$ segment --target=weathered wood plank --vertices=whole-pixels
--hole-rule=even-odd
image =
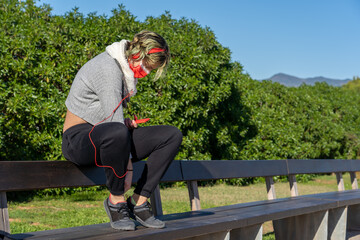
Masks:
[[[353,205],[357,205],[358,204],[360,200],[359,195],[360,197],[360,190],[358,189],[356,190],[350,190],[331,192],[321,193],[308,195],[304,195],[298,196],[298,198],[302,198],[302,197],[314,199],[320,199],[318,198],[325,200],[337,201],[337,207],[341,207]],[[349,213],[351,212],[349,209]]]
[[[80,186],[86,186],[101,185],[105,184],[105,176],[102,168],[88,167],[79,168],[73,163],[66,161],[20,161],[16,162],[0,162],[0,175],[2,176],[0,179],[0,191],[14,191],[21,190],[40,189],[57,187]],[[17,174],[13,174],[15,170]]]
[[[328,211],[326,210],[295,216],[274,221],[273,221],[275,236],[277,240],[299,240],[310,239],[317,240],[328,239]]]
[[[290,193],[292,197],[297,196],[299,195],[298,190],[296,178],[296,176],[292,174],[290,175],[289,176],[290,192]]]
[[[117,231],[112,229],[109,224],[98,224],[94,225],[90,225],[81,227],[75,227],[62,229],[58,229],[47,231],[40,231],[32,233],[28,233],[12,235],[17,239],[22,239],[31,236],[36,239],[46,239],[51,237],[53,239],[66,239],[66,235],[70,238],[76,234],[87,233],[86,238],[94,237],[94,239],[101,237],[106,237],[106,235],[115,232],[119,233],[114,239],[120,238],[124,238],[130,234],[130,237],[139,236],[146,236],[153,233],[153,230],[141,227],[137,227],[136,231],[131,233],[127,232]],[[282,200],[266,201],[254,202],[232,205],[216,208],[193,212],[188,212],[176,214],[171,214],[158,217],[166,222],[168,228],[170,223],[178,228],[185,227],[185,228],[189,227],[187,223],[191,219],[195,219],[195,221],[199,221],[206,220],[206,218],[210,216],[217,217],[219,216],[218,212],[221,212],[225,210],[230,212],[236,209],[245,209],[249,207],[253,207],[257,205],[265,205],[275,203],[281,203],[287,200],[281,199]]]
[[[359,219],[360,213],[360,204],[356,204],[354,205],[348,206],[348,207],[347,226],[348,230],[353,231],[360,231],[360,217]]]
[[[360,171],[360,160],[346,160],[350,162],[351,167],[351,171],[358,172],[356,171]]]
[[[328,239],[346,239],[346,235],[347,217],[347,207],[340,207],[342,208],[331,209],[329,210],[328,229]]]
[[[356,172],[350,172],[351,183],[352,185],[352,189],[358,189],[358,183],[356,175]]]
[[[80,167],[68,161],[2,161],[0,164],[0,191],[13,191],[67,187],[75,187],[88,186],[105,185],[106,181],[104,170],[105,169],[94,166],[84,167]],[[182,181],[182,176],[179,161],[174,161],[169,167],[167,171],[161,180],[162,182],[175,181]],[[136,183],[140,177],[147,162],[142,161],[134,163],[134,170],[133,183]],[[12,173],[16,170],[16,174]]]
[[[190,237],[192,233],[196,235],[203,231],[220,231],[225,228],[229,229],[246,226],[273,219],[277,219],[309,213],[326,209],[332,209],[339,205],[339,201],[345,196],[345,200],[349,203],[356,203],[353,201],[351,202],[349,196],[358,203],[359,201],[358,197],[359,190],[351,192],[348,191],[322,194],[316,196],[310,195],[306,197],[302,196],[291,199],[284,199],[269,201],[265,201],[234,205],[182,214],[173,214],[161,217],[167,221],[166,222],[168,228],[160,230],[152,230],[140,228],[135,232],[123,234],[112,230],[109,225],[102,225],[102,229],[96,226],[88,228],[88,226],[55,231],[53,236],[51,231],[43,233],[43,240],[51,235],[53,239],[66,239],[66,235],[70,238],[76,236],[88,237],[94,239],[98,238],[107,239],[125,237],[122,239],[139,239],[144,236],[148,239],[154,239],[163,237],[167,239],[174,239],[170,236],[175,236],[179,238],[181,236]],[[31,233],[40,237],[41,233]],[[234,223],[229,223],[230,219],[229,215]],[[72,231],[77,229],[76,234]],[[196,225],[200,223],[205,225]],[[207,223],[210,226],[206,227]]]
[[[205,233],[201,235],[194,236],[189,238],[184,238],[181,240],[230,240],[230,232],[228,231],[223,231],[219,232],[208,234]],[[240,238],[231,238],[234,239],[240,239]],[[244,240],[246,240],[245,238]],[[253,238],[252,240],[254,240]]]
[[[174,161],[171,165],[161,181],[165,182],[169,181],[221,179],[232,178],[285,175],[291,174],[310,173],[320,173],[337,172],[356,171],[360,166],[360,160],[269,160],[247,161],[234,160],[230,161],[223,161],[215,160],[213,161]],[[94,167],[78,167],[73,163],[66,161],[20,161],[14,162],[2,161],[0,171],[0,191],[11,191],[65,187],[91,186],[98,185],[104,185],[106,181],[102,168]],[[138,180],[146,163],[142,161],[134,164],[134,174],[133,183]],[[17,170],[17,175],[12,174],[14,168]],[[26,181],[26,179],[31,179],[31,181]]]
[[[9,213],[8,215],[8,212],[7,201],[6,192],[0,192],[0,233],[6,234],[10,234]]]
[[[276,195],[275,188],[274,184],[273,177],[267,176],[266,178],[265,176],[266,183],[267,193],[267,197],[269,200],[276,199]]]
[[[229,161],[215,160],[209,161],[182,161],[181,163],[183,175],[185,181],[198,180],[223,179],[234,178],[257,177],[261,176],[263,177],[268,176],[287,175],[287,168],[285,160],[263,160],[249,161],[233,160]]]
[[[336,175],[337,181],[338,191],[344,191],[345,189],[345,187],[342,173],[341,172],[337,172]]]
[[[198,186],[197,181],[187,181],[188,193],[189,193],[190,207],[192,211],[201,210],[200,199],[198,190]]]
[[[334,160],[324,159],[308,160],[292,159],[288,159],[290,160],[286,160],[288,164],[289,174],[302,174],[323,173],[327,173],[346,172],[353,171],[354,165],[358,162],[353,162],[353,160]]]
[[[346,236],[346,238],[344,239],[349,240],[359,240],[360,238],[360,231],[347,231]]]
[[[230,230],[230,240],[232,239],[251,240],[262,240],[263,238],[263,229],[262,224],[256,224],[258,225],[254,225],[242,228]]]
[[[205,233],[214,233],[253,225],[260,224],[264,221],[268,221],[274,219],[279,219],[335,208],[337,204],[337,200],[328,200],[308,198],[290,198],[280,201],[276,200],[272,201],[263,201],[244,207],[245,204],[239,204],[234,207],[222,207],[214,209],[208,209],[185,214],[172,214],[173,218],[176,215],[179,217],[172,220],[166,220],[167,227],[164,229],[147,229],[140,227],[137,231],[129,232],[116,231],[111,229],[109,225],[103,225],[103,230],[96,226],[87,226],[80,228],[71,228],[53,232],[49,231],[44,233],[38,232],[32,233],[28,233],[28,236],[33,235],[39,237],[34,239],[46,239],[50,236],[54,239],[87,238],[88,239],[145,239],[178,239],[201,235]]]
[[[158,184],[157,186],[152,194],[150,198],[152,209],[155,216],[159,216],[163,215],[162,204],[161,199],[160,188]]]

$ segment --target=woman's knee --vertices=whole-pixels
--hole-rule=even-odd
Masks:
[[[170,136],[170,139],[176,143],[176,144],[180,145],[182,141],[183,137],[183,135],[181,131],[176,127],[172,126],[168,126],[168,132]]]

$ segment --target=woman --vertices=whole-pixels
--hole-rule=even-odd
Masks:
[[[177,153],[182,140],[182,134],[177,128],[170,126],[160,126],[138,127],[135,121],[123,117],[123,108],[136,93],[136,84],[138,79],[144,77],[153,70],[157,69],[155,79],[159,78],[168,64],[170,59],[169,49],[165,40],[155,32],[143,31],[134,36],[132,41],[123,40],[106,47],[106,51],[98,55],[86,63],[76,75],[65,103],[67,107],[67,112],[63,132],[62,150],[66,159],[78,165],[95,165],[105,168],[106,184],[110,192],[109,196],[104,202],[104,206],[112,227],[116,229],[127,230],[135,230],[135,223],[129,217],[135,219],[146,227],[162,228],[166,225],[152,214],[150,205],[147,201]],[[132,162],[138,161],[148,157],[146,165],[133,195],[126,200],[123,194],[131,187],[132,175]]]

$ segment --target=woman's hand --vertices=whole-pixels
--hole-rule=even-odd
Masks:
[[[134,129],[138,127],[138,124],[134,121],[136,120],[131,120],[130,118],[126,118],[124,121],[125,124],[129,130],[130,130]]]
[[[128,164],[127,169],[128,171],[125,177],[124,189],[124,193],[128,191],[131,187],[132,183],[133,171],[133,166],[130,158]],[[129,171],[130,170],[132,171]]]

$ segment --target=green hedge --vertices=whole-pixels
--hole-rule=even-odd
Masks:
[[[360,77],[354,77],[353,80],[344,85],[343,88],[355,91],[360,92]]]
[[[106,46],[122,39],[131,39],[135,33],[145,29],[157,32],[167,39],[172,53],[171,65],[165,77],[157,81],[152,81],[153,75],[140,80],[138,87],[138,94],[132,100],[131,105],[132,111],[143,117],[151,118],[149,125],[168,124],[177,126],[183,133],[184,137],[182,147],[176,159],[276,159],[299,158],[355,158],[359,155],[359,110],[360,96],[353,91],[321,84],[291,88],[267,81],[259,82],[244,74],[240,63],[231,61],[231,51],[220,44],[211,29],[202,27],[195,20],[181,19],[173,19],[169,11],[158,17],[149,17],[142,23],[121,5],[115,9],[109,17],[92,14],[85,16],[74,9],[62,16],[52,16],[50,5],[36,6],[33,1],[2,0],[0,4],[0,18],[2,23],[0,34],[0,160],[56,160],[63,159],[61,152],[62,127],[66,110],[64,103],[73,79],[79,68],[87,61],[105,50]]]

